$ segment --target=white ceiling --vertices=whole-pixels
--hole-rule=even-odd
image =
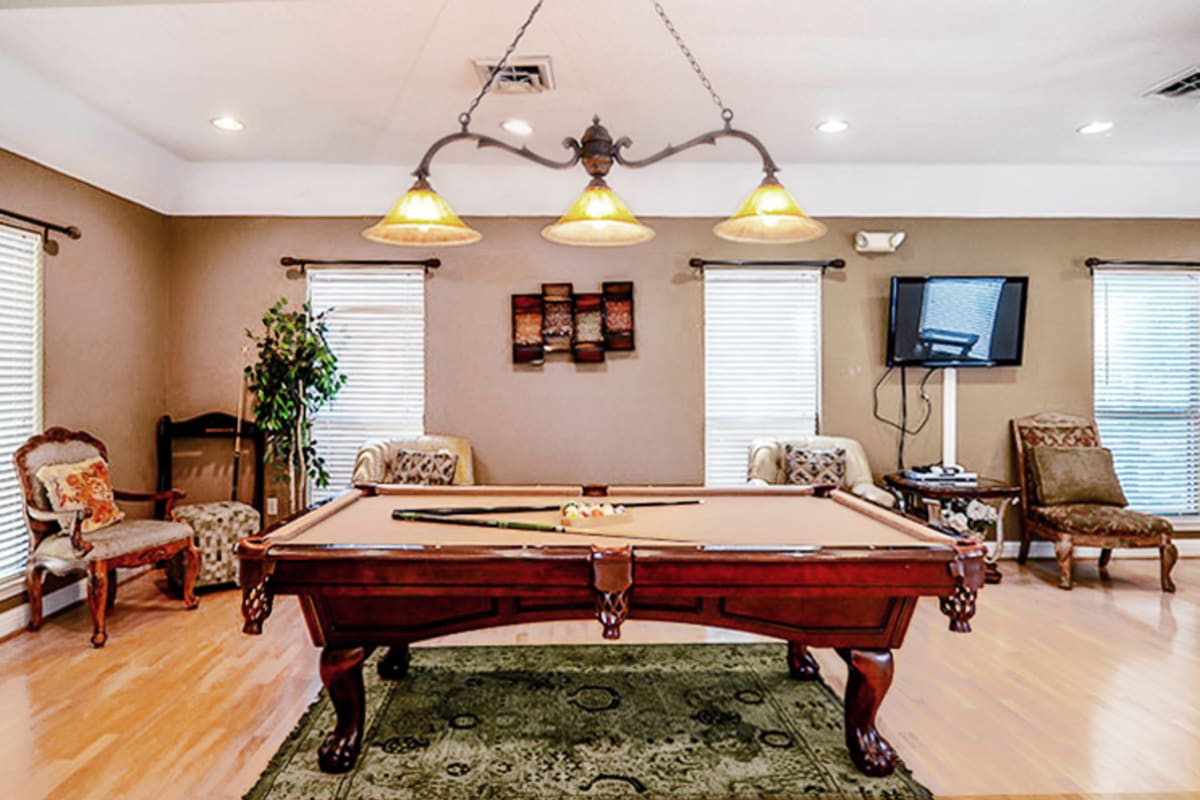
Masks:
[[[399,182],[434,138],[457,129],[456,119],[479,86],[468,59],[499,56],[532,0],[260,0],[256,2],[0,2],[0,85],[25,101],[24,113],[0,116],[0,144],[113,188],[130,170],[88,164],[103,159],[159,165],[122,192],[185,214],[192,188],[221,204],[205,181],[232,163],[267,176],[303,163],[337,183],[374,165]],[[758,135],[785,165],[909,165],[918,182],[921,165],[1037,165],[1200,169],[1200,97],[1171,101],[1142,97],[1146,88],[1200,60],[1200,4],[1193,0],[757,0],[752,2],[673,0],[666,8],[742,126]],[[651,0],[548,0],[517,52],[552,55],[559,89],[540,96],[488,96],[475,115],[474,130],[507,138],[497,123],[508,115],[526,118],[537,128],[529,146],[557,158],[563,136],[579,136],[595,112],[616,136],[631,136],[633,158],[721,124],[716,110],[652,10]],[[459,143],[443,151],[433,166],[459,164],[514,166],[508,155]],[[729,140],[677,158],[753,164],[753,151]],[[827,116],[845,117],[853,127],[840,137],[818,134],[813,125]],[[218,114],[234,114],[248,126],[236,135],[215,130],[207,121]],[[1110,135],[1080,137],[1074,128],[1096,118],[1118,123]]]

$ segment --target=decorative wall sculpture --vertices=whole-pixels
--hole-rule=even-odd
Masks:
[[[549,353],[570,353],[574,361],[582,363],[603,362],[607,351],[633,351],[634,345],[633,283],[628,281],[603,283],[600,293],[574,293],[572,283],[543,283],[541,294],[512,294],[513,363],[542,364]]]

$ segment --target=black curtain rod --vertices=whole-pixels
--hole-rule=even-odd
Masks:
[[[52,232],[64,235],[73,240],[81,239],[82,234],[79,228],[75,226],[63,226],[23,214],[5,209],[0,209],[0,216],[16,220],[41,230],[43,248],[45,252],[51,255],[56,255],[59,249],[57,242],[50,239],[48,235]]]
[[[1181,270],[1200,269],[1200,261],[1150,260],[1136,260],[1102,259],[1094,257],[1088,257],[1084,263],[1090,272],[1094,273],[1095,269],[1099,267],[1147,267],[1163,269],[1177,269]]]
[[[427,275],[431,270],[441,267],[441,260],[437,258],[416,259],[314,259],[285,256],[280,259],[281,266],[292,268],[288,272],[288,277],[298,277],[304,274],[307,267],[311,265],[316,266],[422,266]]]
[[[712,260],[695,257],[689,260],[689,266],[702,272],[706,266],[744,266],[783,267],[787,266],[820,268],[823,272],[827,269],[845,269],[846,262],[842,259],[816,260]]]

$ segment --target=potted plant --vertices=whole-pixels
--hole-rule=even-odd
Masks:
[[[288,482],[289,489],[289,507],[292,513],[306,506],[308,480],[312,479],[319,487],[328,485],[329,477],[324,461],[316,451],[312,435],[312,416],[336,395],[347,379],[338,369],[337,358],[327,343],[325,313],[313,314],[309,303],[304,303],[299,309],[290,307],[286,299],[280,298],[262,317],[264,332],[259,336],[247,328],[246,334],[257,346],[257,362],[245,368],[248,388],[255,401],[257,423],[266,435],[265,460],[275,465],[275,480]]]

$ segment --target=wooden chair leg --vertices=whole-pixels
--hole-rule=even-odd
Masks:
[[[1055,550],[1059,571],[1059,587],[1068,591],[1072,588],[1072,561],[1073,543],[1071,537],[1063,534],[1055,543]]]
[[[97,648],[103,647],[107,638],[105,619],[108,593],[108,571],[103,561],[98,561],[88,564],[88,576],[87,599],[93,622],[93,633],[91,639],[92,645]]]
[[[112,610],[115,604],[117,589],[117,575],[115,567],[107,570],[107,583],[106,606],[108,610]]]
[[[185,563],[184,568],[184,580],[182,590],[183,598],[187,609],[193,609],[197,607],[199,601],[195,594],[195,585],[200,569],[201,557],[193,542],[191,540],[183,551]]]
[[[1160,574],[1162,591],[1170,593],[1175,592],[1175,585],[1171,578],[1171,572],[1175,565],[1178,557],[1178,553],[1176,545],[1172,542],[1168,542],[1160,548]]]
[[[1099,557],[1098,565],[1100,569],[1104,569],[1108,567],[1112,553],[1112,548],[1102,548]]]
[[[45,570],[31,562],[26,568],[26,590],[28,599],[30,615],[28,626],[29,631],[38,631],[43,623],[43,607],[42,586]]]
[[[1028,559],[1028,555],[1031,543],[1031,536],[1027,525],[1021,524],[1021,539],[1017,559],[1018,565],[1024,565]]]

